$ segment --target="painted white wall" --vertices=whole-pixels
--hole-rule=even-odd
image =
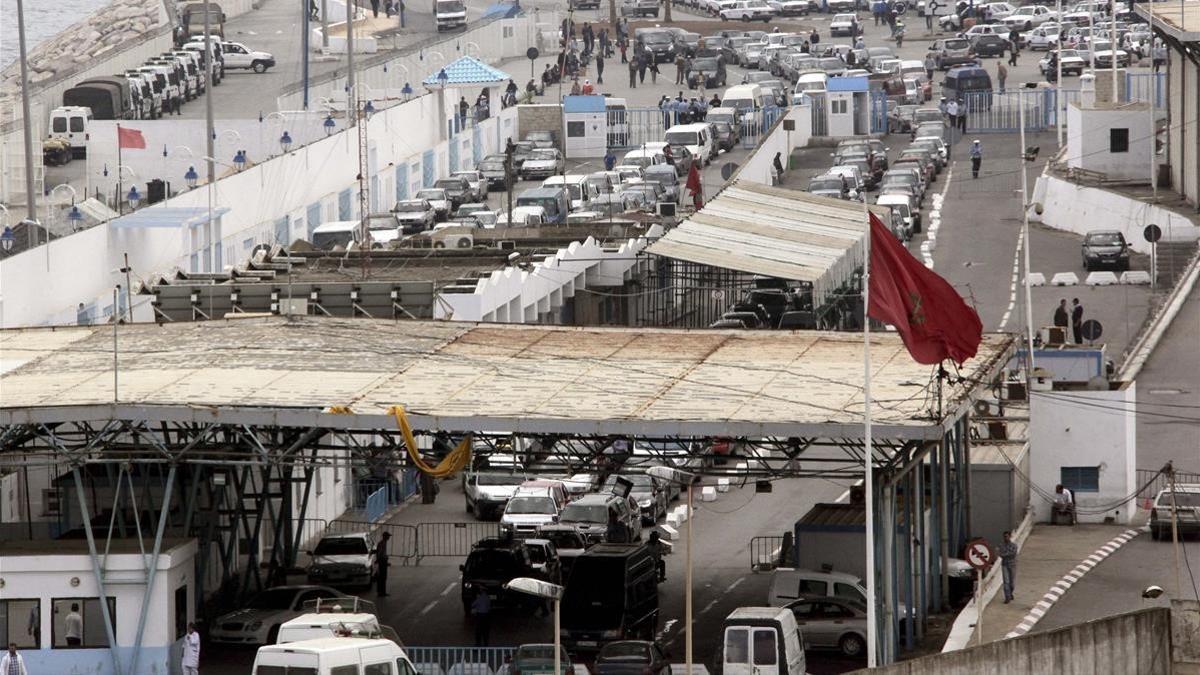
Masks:
[[[1043,204],[1043,213],[1039,215],[1031,208],[1030,219],[1056,229],[1081,234],[1096,230],[1121,230],[1134,251],[1149,255],[1151,247],[1141,234],[1146,225],[1152,223],[1160,226],[1164,242],[1185,242],[1200,239],[1200,229],[1184,216],[1168,209],[1133,199],[1112,191],[1079,185],[1057,177],[1044,174],[1037,179],[1032,202]]]
[[[1073,101],[1067,110],[1067,162],[1070,167],[1101,172],[1111,179],[1122,180],[1149,180],[1151,159],[1152,125],[1149,115],[1149,105],[1145,103],[1130,103],[1116,109],[1082,107]],[[1110,129],[1127,129],[1129,134],[1128,152],[1110,153]]]
[[[1046,392],[1031,391],[1030,430],[1030,478],[1037,491],[1030,496],[1036,522],[1049,522],[1052,503],[1041,495],[1052,495],[1056,485],[1061,482],[1061,467],[1099,466],[1099,492],[1075,492],[1076,505],[1080,510],[1095,509],[1122,501],[1136,489],[1136,383],[1129,383],[1121,389],[1110,391],[1067,390]],[[1106,516],[1114,516],[1119,524],[1127,524],[1134,514],[1134,504],[1125,504],[1117,508],[1098,514],[1078,513],[1078,522],[1102,522]]]
[[[781,160],[786,168],[788,164],[788,158],[793,150],[807,145],[812,135],[812,120],[811,107],[807,105],[793,107],[783,118],[795,121],[795,130],[790,132],[784,131],[782,122],[777,123],[772,132],[765,137],[744,163],[737,175],[738,179],[745,179],[768,185],[773,183],[773,159],[776,153],[782,152]],[[711,197],[715,190],[706,196]]]
[[[326,221],[338,219],[339,195],[349,189],[351,217],[357,217],[358,133],[343,131],[216,181],[211,192],[214,206],[231,210],[211,227],[139,229],[117,227],[119,220],[85,230],[0,261],[0,287],[5,291],[0,326],[74,324],[79,303],[93,308],[97,317],[112,309],[111,288],[126,281],[118,271],[127,252],[136,279],[147,279],[176,270],[212,271],[243,262],[254,245],[284,243],[306,237],[309,228]],[[440,92],[381,110],[368,123],[370,158],[367,175],[380,177],[375,206],[388,208],[396,199],[397,166],[408,166],[404,196],[421,187],[427,168],[433,180],[472,161],[476,146],[480,156],[499,151],[507,137],[515,132],[516,108],[505,109],[480,125],[478,136],[471,130],[444,141],[447,110]],[[206,208],[210,190],[203,186],[164,202],[164,206]],[[144,306],[149,297],[134,298],[135,320],[151,319]],[[281,218],[287,218],[282,238],[277,236],[276,226]],[[316,223],[308,223],[310,207],[320,211]],[[458,96],[452,88],[443,94],[452,101]],[[382,195],[384,184],[392,189]]]

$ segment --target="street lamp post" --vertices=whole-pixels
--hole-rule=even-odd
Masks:
[[[693,531],[694,527],[693,494],[693,484],[697,474],[676,468],[663,466],[648,467],[646,473],[654,477],[686,486],[687,492],[687,521],[685,564],[685,659],[686,675],[693,675]]]
[[[560,585],[529,577],[519,577],[513,579],[504,585],[505,589],[553,601],[554,657],[554,675],[562,675],[561,666],[560,605],[564,587]]]
[[[186,184],[189,189],[194,189],[197,184],[199,176],[194,167],[190,165],[186,173],[185,171],[184,177]]]

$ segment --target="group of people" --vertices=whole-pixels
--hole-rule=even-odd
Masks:
[[[707,101],[702,97],[695,97],[685,98],[680,90],[674,99],[664,94],[659,101],[658,106],[663,115],[664,130],[676,124],[686,124],[705,121],[709,107],[719,107],[720,99],[714,94],[712,101]]]
[[[1083,340],[1082,330],[1084,309],[1078,298],[1073,298],[1070,308],[1064,297],[1054,312],[1054,326],[1062,328],[1066,335],[1066,339],[1071,340],[1077,344],[1082,344]]]
[[[469,103],[465,97],[461,97],[457,107],[460,127],[465,127],[469,118],[473,118],[477,122],[490,118],[490,97],[488,89],[484,88],[477,97],[473,106]],[[516,85],[510,80],[505,96],[509,96],[509,89],[515,97]]]

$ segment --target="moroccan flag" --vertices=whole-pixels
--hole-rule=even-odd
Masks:
[[[703,194],[703,189],[699,172],[695,163],[693,163],[690,168],[685,187],[689,190],[692,196],[694,207],[698,210],[704,205]]]
[[[117,127],[119,148],[142,149],[146,149],[146,141],[141,131],[134,129],[124,128],[118,125]]]
[[[975,355],[982,336],[982,324],[975,310],[968,306],[948,282],[920,262],[895,238],[873,212],[870,216],[870,255],[869,316],[896,327],[913,359],[921,364],[936,364],[948,358],[960,364]]]

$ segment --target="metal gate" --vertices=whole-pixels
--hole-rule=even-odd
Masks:
[[[631,148],[638,147],[648,142],[662,141],[666,130],[671,125],[672,113],[653,108],[636,108],[634,109],[611,109],[607,111],[608,123],[608,143],[610,148]]]
[[[1126,72],[1126,84],[1125,101],[1134,102],[1152,102],[1155,108],[1165,108],[1166,104],[1167,84],[1166,73],[1162,72],[1154,73],[1130,73]]]
[[[870,130],[871,134],[885,134],[890,132],[888,121],[888,98],[886,92],[882,90],[871,90],[869,94],[870,110],[869,114]]]
[[[516,647],[420,647],[405,646],[405,650],[417,672],[423,675],[494,675],[506,668],[516,650]]]
[[[968,133],[1015,132],[1020,130],[1020,116],[1023,107],[1025,117],[1024,122],[1026,131],[1040,131],[1055,128],[1055,103],[1057,92],[1054,88],[1038,90],[1018,90],[1001,93],[992,91],[970,92],[963,95],[961,100],[967,112],[966,129]]]
[[[745,112],[742,123],[741,134],[741,144],[743,148],[751,149],[756,147],[759,143],[769,132],[777,120],[787,112],[787,108],[773,107]]]
[[[416,554],[418,558],[431,557],[464,557],[468,555],[476,542],[483,538],[499,536],[500,532],[498,523],[490,522],[444,522],[440,523],[420,523],[416,528]]]
[[[827,136],[829,132],[828,129],[828,122],[826,100],[824,93],[811,93],[807,95],[811,102],[812,128],[812,136]]]

